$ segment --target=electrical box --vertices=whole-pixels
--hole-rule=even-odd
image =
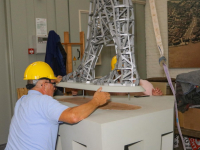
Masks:
[[[48,38],[47,36],[38,36],[34,35],[33,38],[33,47],[35,51],[36,54],[45,53],[46,53],[46,46]]]

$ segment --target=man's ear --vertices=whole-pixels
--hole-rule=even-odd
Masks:
[[[46,86],[45,84],[45,80],[44,82],[41,82],[40,85],[41,89],[44,90]]]

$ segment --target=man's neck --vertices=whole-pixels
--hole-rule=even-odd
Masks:
[[[44,95],[45,94],[43,90],[40,88],[35,87],[30,90],[35,90],[43,94]]]

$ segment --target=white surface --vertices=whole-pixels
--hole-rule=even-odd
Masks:
[[[89,150],[124,150],[124,145],[134,144],[130,146],[130,150],[137,148],[137,150],[155,150],[166,149],[170,150],[169,145],[173,145],[173,137],[169,136],[162,141],[162,135],[168,134],[173,132],[173,112],[174,100],[173,96],[156,96],[137,98],[131,97],[131,100],[125,97],[121,97],[111,97],[111,101],[116,102],[141,106],[141,109],[133,110],[103,110],[99,109],[97,110],[87,118],[77,124],[73,125],[64,124],[60,125],[59,133],[61,137],[61,141],[63,149],[72,150],[82,150],[80,149],[73,149],[73,141],[80,143],[87,146],[86,149]],[[71,107],[76,105],[65,102],[62,103]]]
[[[84,146],[74,141],[73,142],[72,146],[73,144],[73,150],[87,150],[87,147]]]
[[[56,85],[56,86],[61,87],[69,88],[80,89],[94,91],[98,90],[101,86],[102,87],[102,91],[107,92],[128,93],[139,92],[143,92],[145,91],[143,87],[139,86],[119,86],[121,85],[113,86],[97,85],[95,85],[87,83],[83,83],[67,82],[61,82]]]
[[[162,136],[162,149],[160,150],[168,150],[173,149],[173,133],[172,133]]]
[[[138,142],[132,145],[128,146],[128,150],[142,150],[144,147],[144,141],[139,141],[141,142]]]
[[[56,150],[62,150],[62,148],[60,136],[58,136],[56,148]]]
[[[46,53],[46,48],[47,42],[46,38],[48,38],[48,36],[38,36],[34,35],[32,36],[33,40],[33,47],[35,51],[35,54],[44,53]],[[39,41],[39,37],[40,38],[44,39],[42,38],[46,39],[44,40]]]
[[[45,18],[36,18],[36,36],[47,36],[48,35],[47,32],[47,19]]]

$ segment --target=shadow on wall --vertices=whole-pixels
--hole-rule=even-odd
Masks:
[[[0,144],[0,150],[4,150],[6,146],[6,144],[2,144],[1,146]]]

